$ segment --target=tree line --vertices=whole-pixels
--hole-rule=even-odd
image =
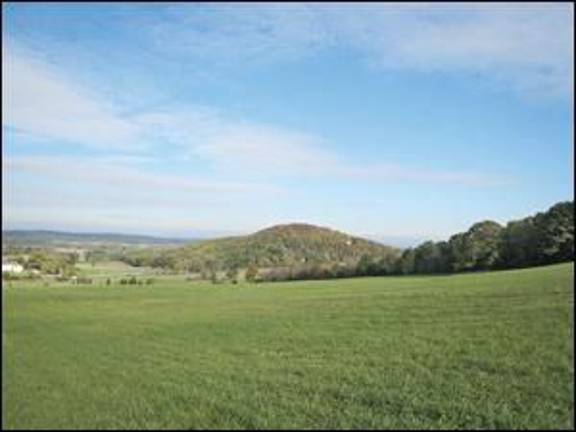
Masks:
[[[345,238],[337,235],[320,239],[305,251],[303,239],[288,238],[281,246],[288,249],[296,245],[301,253],[281,262],[262,261],[262,257],[270,246],[271,238],[259,239],[258,243],[248,246],[253,249],[264,249],[258,253],[245,247],[228,254],[205,254],[186,255],[186,250],[160,251],[126,257],[125,261],[133,265],[148,265],[176,271],[198,272],[202,278],[217,283],[223,281],[237,283],[242,272],[245,280],[250,282],[321,279],[368,276],[423,274],[438,274],[528,267],[574,260],[574,214],[573,201],[557,203],[548,210],[526,218],[509,222],[504,226],[489,220],[474,224],[465,232],[455,234],[446,241],[427,241],[414,248],[398,252],[390,248],[375,248],[368,244],[359,246],[351,245],[347,247],[353,251],[342,248]],[[29,255],[17,257],[31,276],[35,272],[69,278],[79,274],[75,265],[79,257],[73,253],[61,253],[45,250],[32,250]],[[221,245],[222,252],[228,248],[229,242]],[[198,255],[203,255],[204,260],[198,261]],[[277,232],[265,234],[270,237]],[[179,266],[173,265],[176,258]],[[333,248],[337,244],[342,250]],[[205,247],[214,247],[213,243]]]
[[[523,219],[512,221],[503,226],[496,222],[488,220],[474,224],[465,232],[455,234],[446,241],[427,241],[414,248],[409,248],[397,253],[391,249],[368,249],[355,256],[348,255],[345,259],[321,256],[315,261],[309,253],[307,258],[275,263],[269,261],[263,264],[253,257],[263,255],[253,254],[251,250],[243,250],[239,253],[225,255],[221,258],[214,254],[181,255],[161,253],[134,255],[125,259],[131,265],[149,265],[174,270],[199,272],[202,278],[216,283],[227,280],[234,283],[239,280],[240,269],[245,269],[244,279],[250,282],[339,278],[347,277],[421,274],[439,274],[528,267],[574,260],[574,216],[573,201],[557,203],[548,210]],[[341,248],[342,238],[329,239],[328,247],[338,243]],[[267,247],[268,243],[260,242],[257,247]],[[317,247],[314,251],[324,251],[323,247]],[[204,255],[203,260],[198,260],[198,255]]]
[[[422,274],[443,274],[475,271],[520,268],[564,262],[574,260],[574,212],[573,201],[557,203],[547,211],[520,220],[512,221],[504,226],[489,220],[474,224],[468,231],[455,234],[446,241],[427,241],[414,248],[408,248],[397,258],[363,255],[355,265],[334,264],[330,265],[300,266],[283,267],[262,271],[252,280],[270,281],[308,279],[320,279],[344,277]]]
[[[547,211],[520,220],[512,221],[504,226],[492,221],[485,221],[474,224],[468,231],[454,235],[447,241],[434,242],[428,241],[415,248],[405,250],[399,260],[396,271],[401,274],[428,274],[518,268],[550,264],[574,260],[574,213],[573,202],[562,202],[553,206]]]

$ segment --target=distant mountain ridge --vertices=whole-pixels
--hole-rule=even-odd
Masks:
[[[302,223],[293,223],[272,226],[248,235],[221,238],[203,241],[165,251],[136,251],[126,256],[126,262],[135,265],[147,265],[171,268],[175,270],[187,270],[194,271],[212,266],[219,267],[239,266],[244,267],[252,264],[263,267],[289,266],[306,263],[310,264],[339,263],[355,264],[365,255],[376,258],[391,259],[400,255],[402,250],[328,228]]]
[[[28,246],[45,247],[51,246],[90,245],[176,245],[187,244],[197,240],[193,239],[171,238],[166,238],[144,235],[140,235],[109,233],[78,233],[47,230],[2,230],[2,246],[20,246],[24,247]]]

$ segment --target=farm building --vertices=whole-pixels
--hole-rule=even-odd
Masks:
[[[21,264],[14,262],[2,262],[2,273],[8,272],[9,273],[21,273],[24,269],[24,268]]]

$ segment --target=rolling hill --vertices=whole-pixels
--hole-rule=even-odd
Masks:
[[[178,270],[186,269],[193,271],[213,265],[220,268],[231,266],[243,267],[253,264],[262,267],[275,267],[295,265],[305,263],[309,264],[338,263],[355,264],[364,254],[374,258],[389,259],[396,258],[400,253],[399,249],[384,245],[327,228],[308,224],[297,223],[273,226],[249,235],[208,240],[165,251],[136,251],[126,255],[126,261],[134,265],[148,265],[172,268]]]

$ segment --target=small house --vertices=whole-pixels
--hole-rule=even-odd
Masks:
[[[24,267],[20,264],[15,262],[2,262],[2,273],[20,273],[24,271]]]

